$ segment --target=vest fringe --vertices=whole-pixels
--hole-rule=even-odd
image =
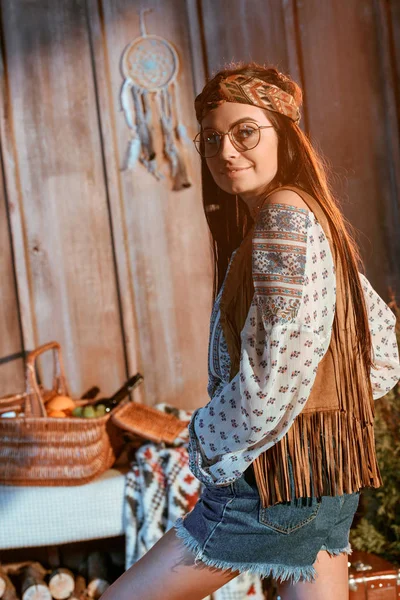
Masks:
[[[382,483],[378,465],[375,459],[375,444],[373,423],[362,424],[354,415],[348,412],[334,410],[299,414],[289,431],[280,441],[258,457],[253,463],[255,477],[263,508],[281,502],[290,501],[293,497],[332,496],[356,492],[365,487],[379,487]],[[293,468],[295,487],[290,489],[289,458]]]

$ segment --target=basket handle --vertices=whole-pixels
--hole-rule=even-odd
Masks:
[[[25,404],[25,416],[29,416],[38,417],[47,416],[41,389],[37,380],[35,365],[37,358],[42,354],[49,350],[53,350],[53,380],[52,385],[55,392],[60,395],[68,395],[68,391],[67,386],[60,345],[56,342],[49,342],[28,353],[26,361],[26,388],[27,396]]]

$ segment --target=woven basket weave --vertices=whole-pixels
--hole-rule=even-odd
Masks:
[[[173,443],[176,438],[188,425],[189,421],[182,421],[172,414],[168,414],[152,407],[131,402],[126,404],[119,410],[112,415],[112,421],[120,428],[133,433],[147,440],[153,441],[157,443],[162,442]]]
[[[0,485],[61,486],[69,486],[87,483],[109,468],[114,462],[120,449],[121,443],[117,428],[110,421],[111,412],[102,417],[88,419],[75,417],[59,418],[47,417],[43,399],[57,394],[69,396],[64,370],[60,345],[55,342],[50,342],[29,353],[26,363],[26,393],[0,399],[0,409],[4,410],[4,405],[9,405],[11,409],[19,404],[24,411],[24,417],[0,418]],[[35,363],[38,356],[49,350],[53,350],[53,390],[42,390],[36,378]],[[119,409],[122,404],[112,412]]]

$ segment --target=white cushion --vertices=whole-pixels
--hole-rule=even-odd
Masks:
[[[112,537],[124,534],[123,512],[125,489],[125,473],[115,469],[110,469],[94,480],[86,485],[67,487],[0,486],[0,549],[19,548],[60,544],[84,540]]]

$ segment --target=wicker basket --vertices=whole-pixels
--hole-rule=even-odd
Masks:
[[[120,428],[135,434],[143,438],[157,443],[163,442],[172,444],[182,431],[188,425],[189,421],[182,421],[175,416],[145,405],[131,402],[127,403],[112,415],[112,421]]]
[[[111,412],[102,417],[88,419],[75,417],[57,418],[47,417],[44,404],[45,400],[57,394],[69,396],[63,365],[60,345],[55,342],[50,342],[29,353],[26,363],[26,392],[21,394],[0,399],[0,408],[3,412],[6,405],[11,411],[20,406],[24,412],[24,417],[0,418],[0,485],[63,486],[81,485],[90,481],[109,468],[114,462],[121,447],[122,442],[117,429],[110,420]],[[35,364],[37,357],[48,350],[53,350],[53,390],[43,390],[39,385],[36,377]],[[113,411],[119,410],[123,403]]]

